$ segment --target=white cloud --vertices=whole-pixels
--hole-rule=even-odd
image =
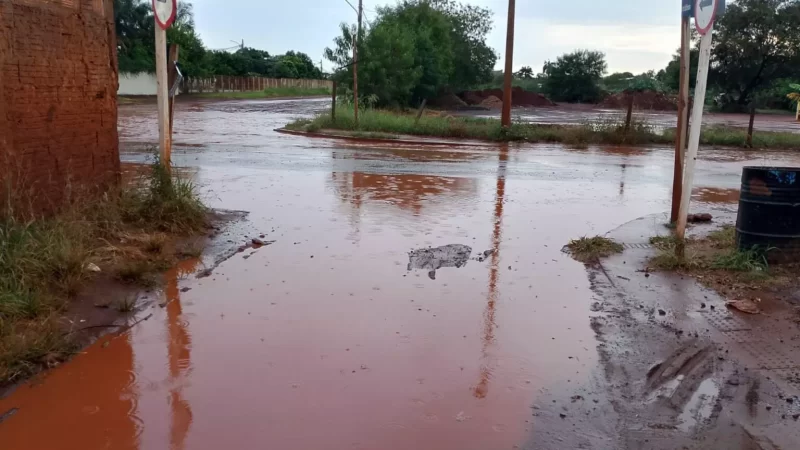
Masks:
[[[680,32],[679,27],[630,24],[562,24],[536,19],[517,19],[515,26],[515,40],[514,63],[515,69],[527,64],[536,71],[541,70],[544,60],[555,60],[558,56],[576,49],[600,50],[606,53],[610,72],[627,71],[638,73],[651,69],[658,70],[664,68],[677,48],[680,44]],[[496,67],[503,67],[505,27],[496,27],[489,40],[501,56]]]

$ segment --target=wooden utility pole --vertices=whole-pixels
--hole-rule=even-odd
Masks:
[[[165,168],[170,168],[171,146],[171,142],[169,132],[170,126],[169,119],[168,90],[169,92],[167,66],[167,45],[166,30],[157,25],[155,28],[155,48],[157,87],[158,126],[159,136],[160,162]]]
[[[503,99],[501,122],[502,127],[511,127],[512,90],[512,83],[514,32],[515,10],[515,0],[509,0],[507,24],[507,31],[504,80]]]
[[[358,125],[359,104],[358,91],[358,54],[357,49],[361,32],[362,15],[363,7],[363,0],[359,0],[358,13],[358,22],[356,35],[354,39],[353,55],[354,63],[353,68],[354,90],[354,117],[356,128]]]
[[[179,52],[179,46],[176,44],[170,44],[168,54],[168,89],[171,90],[175,83],[177,76],[176,64],[178,60]],[[169,109],[169,139],[172,143],[173,129],[174,107],[175,97],[171,95],[169,98],[168,111]],[[176,96],[177,92],[175,92]]]
[[[688,108],[690,61],[690,21],[689,17],[683,17],[681,27],[681,39],[680,74],[678,102],[678,116],[675,140],[675,148],[672,203],[670,219],[670,223],[676,223],[678,218],[682,193],[683,174],[688,125]]]

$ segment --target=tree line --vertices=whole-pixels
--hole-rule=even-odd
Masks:
[[[374,21],[365,23],[358,41],[359,69],[359,95],[375,98],[378,105],[417,106],[424,97],[429,99],[448,91],[502,86],[503,72],[493,71],[498,54],[486,44],[487,33],[491,30],[493,13],[487,9],[458,3],[454,0],[401,0],[397,5],[379,8]],[[742,111],[752,106],[789,109],[792,102],[786,97],[800,81],[800,0],[739,0],[729,4],[726,12],[715,24],[707,100],[723,110]],[[546,62],[538,75],[528,66],[513,74],[515,86],[543,93],[555,101],[594,103],[613,93],[629,89],[674,93],[678,91],[680,62],[677,53],[665,68],[638,74],[627,72],[608,74],[605,55],[598,51],[578,50]],[[351,24],[341,24],[341,33],[325,51],[325,57],[337,66],[333,76],[340,84],[352,90],[352,53],[356,27]],[[691,87],[695,83],[699,50],[699,36],[694,35],[691,53]]]
[[[739,0],[728,5],[726,13],[716,22],[712,47],[707,100],[722,110],[731,111],[744,111],[752,106],[781,109],[792,109],[791,94],[800,80],[800,0]],[[607,66],[604,53],[596,51],[579,50],[559,57],[553,62],[545,62],[542,73],[534,76],[530,67],[525,67],[514,75],[517,80],[526,80],[529,88],[541,91],[555,101],[595,103],[607,94],[629,89],[640,90],[645,89],[673,93],[679,90],[680,56],[678,51],[667,66],[657,72],[653,70],[637,75],[629,72],[615,73],[606,76]],[[699,57],[699,36],[693,34],[694,45],[690,52],[690,87],[694,88]]]
[[[324,78],[323,73],[305,53],[289,51],[282,55],[271,55],[266,51],[243,46],[235,51],[206,49],[195,28],[192,3],[181,1],[178,6],[175,22],[167,31],[168,42],[180,45],[179,62],[182,73],[187,77],[204,77],[216,75],[251,76],[261,76],[275,78],[304,78],[317,79]],[[114,0],[119,72],[137,73],[142,72],[155,72],[155,62],[154,20],[151,3],[145,0]]]
[[[486,38],[492,27],[492,14],[490,10],[450,0],[401,0],[396,6],[377,7],[377,16],[370,22],[365,22],[357,41],[359,94],[374,99],[377,104],[385,106],[402,106],[417,105],[424,99],[430,99],[444,92],[468,88],[489,81],[497,58],[495,51],[486,44]],[[325,49],[324,56],[336,66],[332,78],[352,90],[353,74],[353,43],[357,31],[355,25],[343,23],[340,27],[342,33],[334,39],[334,46]]]

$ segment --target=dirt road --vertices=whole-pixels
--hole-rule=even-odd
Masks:
[[[557,146],[508,146],[465,149],[363,145],[282,135],[271,131],[291,119],[325,107],[324,100],[208,102],[178,105],[174,162],[190,169],[212,207],[249,211],[247,223],[218,238],[218,245],[239,245],[254,237],[270,244],[236,254],[208,273],[214,258],[192,261],[169,272],[164,291],[149,293],[136,317],[153,316],[123,334],[104,338],[71,361],[0,400],[0,440],[4,449],[294,449],[471,450],[527,448],[623,448],[618,427],[635,416],[615,412],[624,394],[602,385],[611,358],[597,348],[605,339],[591,318],[607,315],[594,304],[605,294],[587,276],[587,270],[561,251],[570,238],[604,233],[640,217],[669,209],[672,155],[667,148],[595,148],[572,150]],[[696,200],[700,209],[722,212],[734,210],[741,167],[748,164],[799,164],[800,158],[790,153],[704,150],[698,165]],[[130,105],[120,109],[120,132],[125,163],[142,164],[156,138],[153,105]],[[704,423],[687,422],[683,435],[691,442]],[[591,414],[591,427],[572,421],[577,412]],[[648,341],[632,343],[646,350]]]

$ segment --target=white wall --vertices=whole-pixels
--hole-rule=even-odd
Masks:
[[[119,80],[118,95],[156,95],[157,84],[155,74],[151,74],[146,72],[140,73],[119,73]]]
[[[155,74],[144,72],[140,73],[119,73],[119,80],[118,95],[142,95],[155,96],[157,93],[157,83]],[[180,90],[176,93],[180,95]]]

